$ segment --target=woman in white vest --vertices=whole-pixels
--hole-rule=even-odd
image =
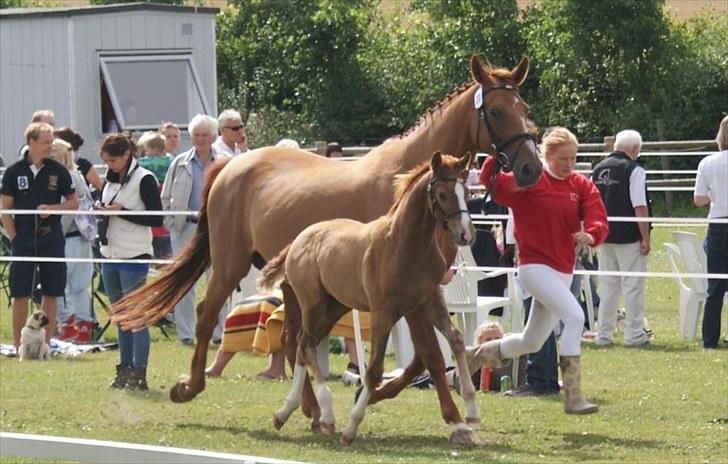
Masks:
[[[136,144],[123,134],[111,134],[105,138],[101,148],[101,158],[106,163],[108,170],[100,204],[96,209],[108,211],[135,211],[152,210],[161,211],[162,207],[156,179],[151,172],[139,166],[134,156]],[[153,251],[151,226],[162,226],[162,216],[121,215],[104,216],[108,221],[99,221],[98,234],[101,254],[106,258],[132,260],[137,259],[142,260],[151,259]],[[123,330],[117,326],[120,362],[116,367],[116,376],[110,387],[147,390],[146,373],[150,343],[148,328],[135,332]],[[102,263],[102,277],[107,295],[112,303],[145,283],[149,267],[148,263],[125,262],[121,263]]]

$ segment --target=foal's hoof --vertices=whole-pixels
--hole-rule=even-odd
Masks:
[[[287,421],[284,419],[280,419],[277,413],[274,413],[273,418],[273,420],[274,426],[276,430],[280,430],[285,423]]]
[[[328,434],[332,434],[336,432],[336,430],[335,423],[328,424],[321,421],[320,426],[321,432],[328,435]]]
[[[346,433],[342,433],[340,437],[340,443],[344,446],[350,446],[353,441],[355,437],[349,437]]]
[[[450,437],[450,442],[454,444],[463,445],[475,445],[480,444],[473,430],[469,427],[464,426],[453,431]]]
[[[316,421],[312,421],[310,428],[311,432],[316,433],[322,433],[321,424],[319,421],[315,420]]]
[[[179,382],[170,389],[170,398],[172,402],[177,403],[184,403],[189,401],[193,399],[195,395],[191,395],[187,392],[189,387],[185,384]]]
[[[479,430],[481,425],[481,420],[478,416],[474,418],[466,418],[466,424],[470,427],[475,430]]]

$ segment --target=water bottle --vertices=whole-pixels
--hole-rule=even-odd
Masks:
[[[491,390],[491,376],[492,372],[490,367],[482,367],[480,374],[481,374],[480,379],[480,390],[484,392]]]
[[[511,377],[507,375],[503,375],[500,379],[500,391],[503,392],[507,391],[512,389],[512,382]]]

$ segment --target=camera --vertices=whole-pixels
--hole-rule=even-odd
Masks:
[[[109,223],[109,216],[97,216],[97,240],[100,245],[106,246],[108,243],[108,239],[107,234]],[[103,202],[97,201],[94,208],[98,209],[106,205]]]

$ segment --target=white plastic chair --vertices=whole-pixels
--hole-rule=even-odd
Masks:
[[[705,302],[707,287],[707,279],[693,278],[685,280],[681,277],[676,276],[679,289],[679,337],[692,342],[695,338],[700,311]],[[705,272],[700,262],[699,255],[688,241],[683,241],[683,247],[686,251],[685,255],[682,248],[672,243],[665,243],[664,245],[668,252],[673,272],[680,273],[682,268],[691,273]]]

